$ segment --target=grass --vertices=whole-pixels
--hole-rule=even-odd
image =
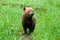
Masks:
[[[60,0],[25,0],[27,1],[23,0],[0,0],[0,40],[22,40],[22,36],[19,34],[22,34],[23,31],[22,26],[22,21],[21,23],[22,19],[22,17],[23,9],[19,7],[21,6],[9,5],[2,5],[1,3],[5,2],[8,3],[21,4],[29,5],[33,7],[33,8],[37,7],[38,6],[41,8],[39,10],[35,10],[34,8],[34,12],[35,12],[34,16],[36,19],[36,25],[35,30],[32,34],[31,36],[32,40],[60,40]]]

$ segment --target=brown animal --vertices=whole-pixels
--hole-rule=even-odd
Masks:
[[[29,33],[28,34],[31,34],[34,30],[36,23],[36,19],[33,17],[34,13],[32,7],[24,7],[24,12],[22,18],[22,23],[25,34],[27,34],[27,28],[28,30],[29,28]]]

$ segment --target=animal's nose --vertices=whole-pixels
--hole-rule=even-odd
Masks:
[[[33,16],[34,12],[30,12],[29,15],[32,16]]]
[[[30,14],[33,15],[35,13],[33,12]]]

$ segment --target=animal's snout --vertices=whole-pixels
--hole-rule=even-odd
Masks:
[[[35,13],[33,12],[30,14],[33,15]]]
[[[29,13],[29,15],[33,16],[34,12],[30,12],[32,13]]]

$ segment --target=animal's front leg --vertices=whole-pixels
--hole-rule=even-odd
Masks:
[[[24,33],[27,34],[27,28],[24,28]]]

